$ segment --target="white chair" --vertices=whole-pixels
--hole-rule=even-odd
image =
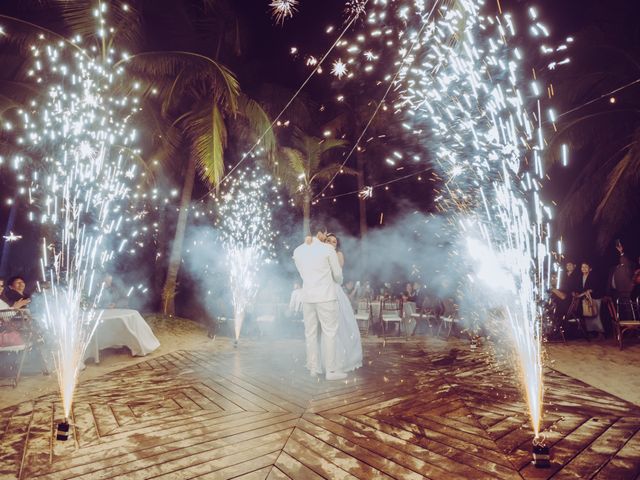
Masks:
[[[398,333],[400,334],[403,327],[405,331],[405,339],[408,339],[406,325],[404,325],[404,320],[402,310],[402,300],[383,300],[381,308],[381,318],[383,334],[383,337],[386,341],[386,336],[389,323],[398,323]]]
[[[3,336],[3,340],[13,340],[9,344],[3,345],[7,342],[0,342],[0,354],[6,354],[12,360],[9,364],[9,371],[12,372],[12,385],[15,389],[19,381],[21,372],[27,352],[31,349],[31,330],[25,327],[25,322],[30,321],[27,312],[13,309],[7,310],[0,310],[0,335]]]
[[[371,304],[367,298],[359,300],[355,316],[361,335],[368,335],[372,314]]]

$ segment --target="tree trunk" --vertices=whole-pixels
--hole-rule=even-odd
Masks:
[[[310,234],[310,216],[311,198],[311,194],[309,191],[305,191],[303,199],[303,238]]]
[[[196,165],[195,157],[190,154],[181,195],[179,212],[176,227],[175,236],[171,248],[168,265],[166,278],[162,294],[163,314],[172,316],[175,315],[175,300],[177,281],[177,277],[182,258],[182,252],[193,188],[195,179]]]

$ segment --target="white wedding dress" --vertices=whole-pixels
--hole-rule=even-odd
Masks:
[[[351,304],[348,297],[340,285],[336,283],[336,292],[338,304],[338,327],[335,344],[335,370],[339,372],[348,372],[361,367],[363,356],[360,333]],[[325,337],[321,334],[321,352],[325,352]],[[326,370],[326,366],[323,359],[322,363],[324,372]]]
[[[350,300],[340,285],[336,284],[336,290],[338,303],[339,319],[339,324],[336,339],[336,370],[342,372],[346,372],[354,370],[361,367],[363,356],[360,332],[358,326]]]

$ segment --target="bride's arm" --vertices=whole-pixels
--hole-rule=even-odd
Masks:
[[[344,256],[342,252],[338,251],[337,254],[339,263],[341,268],[345,267],[344,266]]]

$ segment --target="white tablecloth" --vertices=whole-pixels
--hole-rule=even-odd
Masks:
[[[145,320],[136,310],[126,309],[105,309],[102,314],[100,321],[85,353],[85,360],[92,357],[97,364],[100,360],[99,351],[106,348],[126,346],[131,352],[132,356],[145,356],[159,347],[160,343]]]

